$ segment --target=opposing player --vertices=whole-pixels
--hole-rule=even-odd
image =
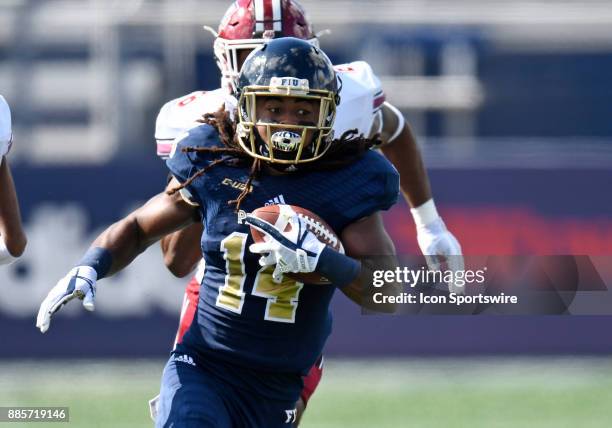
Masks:
[[[6,158],[12,146],[12,133],[11,114],[10,109],[5,99],[0,94],[0,265],[10,264],[16,260],[25,250],[27,239],[22,226],[18,202],[15,188],[8,162]]]
[[[37,325],[44,333],[49,327],[52,315],[64,304],[78,296],[86,308],[93,309],[97,280],[121,270],[149,245],[166,234],[200,220],[205,227],[200,243],[206,263],[196,317],[165,366],[157,426],[240,427],[289,427],[296,415],[294,406],[302,389],[302,376],[314,365],[331,330],[329,304],[335,288],[355,288],[372,277],[368,267],[358,260],[370,254],[393,255],[394,247],[382,225],[380,210],[387,209],[397,200],[399,189],[398,173],[380,154],[366,149],[373,141],[348,134],[332,140],[332,128],[338,96],[337,78],[328,58],[319,49],[299,39],[281,37],[256,50],[246,59],[237,88],[239,97],[237,124],[223,112],[208,117],[207,123],[194,128],[176,141],[167,164],[173,176],[167,190],[101,234],[78,265],[50,291],[39,311]],[[248,215],[245,222],[261,229],[269,237],[266,246],[254,246],[247,224],[239,222],[241,210],[248,213],[281,196],[287,203],[308,209],[323,218],[341,236],[346,256],[319,242],[294,212],[286,217],[299,233],[295,234],[257,223]],[[302,284],[287,277],[275,278],[271,260],[293,272],[316,272],[330,279],[333,285]]]

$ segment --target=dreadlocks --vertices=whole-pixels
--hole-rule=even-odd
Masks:
[[[185,152],[214,153],[223,156],[198,171],[178,186],[168,190],[167,194],[171,195],[184,188],[211,169],[220,164],[237,167],[250,167],[250,173],[245,186],[236,199],[228,201],[238,211],[241,203],[252,190],[251,186],[253,181],[258,178],[261,171],[261,160],[252,157],[242,150],[236,140],[236,122],[231,119],[229,113],[224,106],[216,112],[204,114],[198,122],[210,125],[217,129],[223,147],[186,147],[181,150]],[[357,134],[357,129],[352,129],[343,133],[339,139],[334,139],[327,153],[319,160],[299,165],[299,171],[308,171],[329,170],[341,168],[355,162],[370,148],[381,143],[378,133],[370,139]]]
[[[227,202],[231,205],[236,205],[236,210],[238,210],[242,201],[251,190],[251,183],[257,177],[260,167],[260,162],[245,153],[235,141],[236,123],[231,120],[228,112],[224,107],[213,113],[205,113],[198,122],[211,125],[217,129],[223,147],[186,147],[181,150],[184,152],[194,152],[219,154],[223,157],[217,159],[198,171],[178,186],[167,191],[167,194],[171,195],[184,188],[211,169],[216,166],[222,164],[238,167],[244,167],[251,166],[250,174],[246,185],[242,191],[236,199]]]

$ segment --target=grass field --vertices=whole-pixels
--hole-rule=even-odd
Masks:
[[[551,358],[515,358],[368,360],[328,360],[322,384],[312,400],[302,424],[304,428],[478,427],[612,427],[612,358]],[[0,406],[70,406],[70,423],[52,423],[56,427],[151,427],[146,400],[157,394],[163,361],[72,361],[68,363],[0,362]],[[44,423],[0,423],[11,428],[49,425]]]

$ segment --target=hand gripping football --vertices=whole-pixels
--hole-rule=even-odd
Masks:
[[[283,232],[289,232],[292,226],[283,219],[283,215],[293,215],[297,214],[303,220],[308,230],[312,232],[319,240],[337,251],[344,253],[344,249],[339,237],[327,223],[321,218],[307,209],[291,205],[269,205],[257,209],[250,214],[271,224],[280,229],[284,223]],[[331,284],[328,280],[315,272],[309,273],[287,273],[285,275],[300,282],[311,284]],[[250,232],[255,243],[264,242],[264,234],[252,226],[250,226]]]

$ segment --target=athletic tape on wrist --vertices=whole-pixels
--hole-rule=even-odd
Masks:
[[[440,217],[438,213],[433,199],[431,199],[419,206],[411,209],[411,213],[413,217],[415,223],[417,227],[423,227],[429,225]]]

